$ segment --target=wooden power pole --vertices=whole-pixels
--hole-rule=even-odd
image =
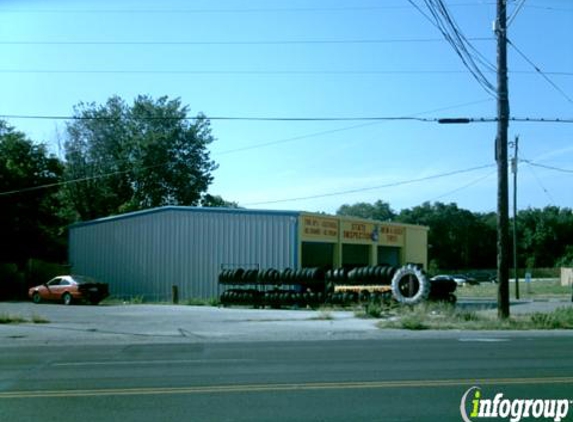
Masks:
[[[496,141],[496,157],[498,172],[498,201],[497,210],[498,214],[497,225],[497,268],[498,290],[498,318],[507,319],[510,313],[509,304],[509,243],[508,186],[508,140],[509,108],[507,66],[507,0],[497,0],[497,18],[495,24],[495,32],[497,39],[497,83],[498,81],[497,92],[498,123]]]

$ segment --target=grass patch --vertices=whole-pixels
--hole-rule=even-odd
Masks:
[[[28,322],[27,320],[19,315],[15,315],[7,313],[0,313],[0,324],[16,324]]]
[[[31,323],[29,322],[36,323],[49,323],[50,321],[40,315],[34,314],[28,319],[21,316],[7,313],[0,313],[0,324],[12,324]]]
[[[192,306],[210,306],[215,307],[220,305],[220,301],[216,296],[212,298],[205,299],[201,298],[190,298],[185,301],[185,305]]]
[[[134,296],[127,298],[122,298],[113,296],[109,296],[99,303],[99,305],[109,306],[120,305],[134,305],[146,303],[143,295],[137,295],[139,296]]]
[[[570,300],[572,295],[573,291],[571,286],[562,286],[559,279],[533,280],[529,283],[525,283],[521,278],[519,281],[520,299],[563,299]],[[470,285],[457,287],[455,294],[460,298],[497,298],[498,285],[494,283],[483,283],[474,286]],[[515,298],[515,282],[510,282],[509,286],[511,298]]]
[[[357,309],[353,312],[357,318],[370,319],[377,319],[385,317],[391,317],[393,312],[399,305],[393,302],[366,302],[361,309]]]
[[[31,322],[35,324],[43,324],[51,322],[46,318],[40,315],[36,314],[32,314],[31,318]]]
[[[333,314],[327,311],[321,310],[314,316],[308,319],[311,320],[334,320]]]
[[[518,315],[501,322],[495,315],[486,315],[459,309],[450,304],[427,303],[412,307],[396,308],[392,316],[377,323],[379,328],[418,330],[432,329],[441,330],[528,330],[539,329],[543,330],[560,329],[573,329],[573,307],[563,307],[549,313],[536,313],[528,315]]]
[[[535,313],[530,316],[531,322],[536,329],[573,329],[573,307],[561,307],[550,313]]]

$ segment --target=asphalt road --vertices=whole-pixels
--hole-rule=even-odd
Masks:
[[[459,408],[462,395],[472,386],[481,386],[484,399],[501,392],[507,398],[573,399],[573,337],[519,334],[496,337],[451,333],[443,338],[393,338],[370,340],[263,342],[168,343],[43,346],[36,345],[4,346],[0,342],[0,421],[119,421],[123,422],[206,421],[462,421]],[[569,416],[566,420],[573,420],[573,404]]]

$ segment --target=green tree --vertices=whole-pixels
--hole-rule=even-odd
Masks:
[[[360,202],[352,205],[345,204],[339,207],[336,213],[337,215],[358,217],[361,218],[372,219],[380,221],[388,221],[392,220],[396,217],[396,213],[391,208],[389,203],[378,199],[374,204],[364,202]]]
[[[429,227],[428,241],[429,247],[428,256],[439,268],[452,269],[489,268],[495,265],[495,225],[493,229],[488,221],[492,216],[485,217],[460,208],[455,203],[447,204],[437,202],[432,204],[427,202],[419,206],[409,209],[402,210],[396,220],[405,223],[424,225]]]
[[[567,256],[569,252],[567,247],[572,245],[573,233],[573,213],[571,209],[553,206],[549,206],[542,209],[534,209],[530,208],[519,212],[517,217],[518,235],[518,253],[520,266],[524,266],[526,262],[534,262],[536,267],[552,267],[557,264],[560,258]]]
[[[131,106],[115,95],[103,105],[81,103],[75,107],[75,119],[68,123],[64,142],[66,161],[66,180],[80,181],[66,185],[66,195],[78,217],[83,220],[124,212],[166,205],[199,205],[213,178],[211,173],[216,169],[216,165],[210,158],[207,147],[214,140],[208,119],[201,115],[193,119],[188,118],[188,107],[182,105],[179,99],[171,100],[164,96],[156,100],[148,96],[138,96]]]
[[[45,145],[33,143],[22,133],[7,125],[5,121],[0,121],[0,193],[0,208],[1,212],[0,225],[0,261],[17,263],[21,265],[30,257],[61,261],[65,256],[65,239],[61,228],[66,224],[60,217],[61,204],[58,198],[56,187],[46,188],[39,187],[59,183],[63,170],[62,162],[54,156],[48,153]]]
[[[201,206],[206,207],[218,207],[235,208],[239,208],[238,202],[224,200],[221,196],[217,195],[205,194],[202,198],[201,202]]]

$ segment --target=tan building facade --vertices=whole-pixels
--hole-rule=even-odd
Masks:
[[[299,217],[299,255],[302,267],[312,267],[316,266],[333,268],[381,265],[401,266],[407,263],[420,264],[427,269],[427,239],[428,227],[347,217],[307,213],[301,213]]]

